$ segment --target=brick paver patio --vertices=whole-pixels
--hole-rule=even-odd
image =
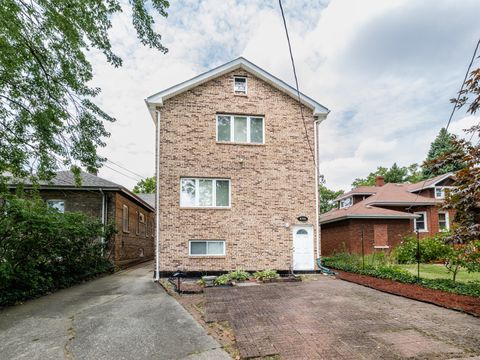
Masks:
[[[420,302],[388,294],[340,280],[322,278],[318,280],[300,283],[283,283],[265,284],[260,286],[206,289],[206,321],[229,321],[235,332],[238,346],[243,358],[277,355],[282,359],[403,359],[407,358],[422,359],[480,359],[480,318]]]

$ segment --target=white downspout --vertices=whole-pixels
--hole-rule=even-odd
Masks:
[[[318,148],[319,150],[318,143],[318,128],[319,120],[314,120],[314,147],[315,155],[314,153],[315,163],[315,203],[316,207],[315,216],[316,223],[315,221],[316,245],[316,255],[317,259],[320,258],[320,244],[319,221],[319,179]]]
[[[160,111],[155,111],[156,115],[156,152],[156,196],[155,200],[156,228],[155,236],[156,240],[155,261],[155,281],[158,282],[159,280],[160,263],[159,262],[159,253],[160,231]]]

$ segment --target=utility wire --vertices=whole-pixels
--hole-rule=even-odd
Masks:
[[[104,164],[105,167],[124,176],[130,179],[138,182],[139,179],[134,178],[129,175],[126,174],[111,167],[106,164]]]
[[[128,169],[117,163],[112,161],[109,159],[106,160],[106,161],[126,171],[145,180],[146,178],[143,176]]]
[[[446,128],[447,132],[451,122],[451,121],[455,112],[458,107],[457,108],[458,100],[459,102],[464,87],[468,77],[472,65],[476,57],[476,54],[479,48],[480,44],[480,38],[477,43],[471,60],[468,67],[463,81],[459,92],[455,102],[451,113],[446,126]]]
[[[316,157],[309,138],[306,124],[303,112],[303,107],[301,101],[301,97],[299,89],[298,81],[295,64],[293,55],[287,26],[283,8],[281,0],[279,0],[279,4],[283,21],[284,26],[287,40],[289,49],[290,57],[292,65],[295,82],[299,106],[305,133],[306,140],[313,157],[314,164],[316,167]]]

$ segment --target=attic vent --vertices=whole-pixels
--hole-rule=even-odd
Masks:
[[[244,76],[234,76],[234,93],[237,94],[247,94],[247,78]]]

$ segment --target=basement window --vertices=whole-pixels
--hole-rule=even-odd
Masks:
[[[225,256],[225,240],[191,240],[189,243],[189,256]]]
[[[234,79],[234,93],[237,94],[242,94],[246,95],[247,93],[247,78],[243,76],[235,76]]]
[[[61,213],[64,213],[65,209],[65,201],[61,200],[48,200],[46,201],[48,208],[49,208],[53,209]]]

